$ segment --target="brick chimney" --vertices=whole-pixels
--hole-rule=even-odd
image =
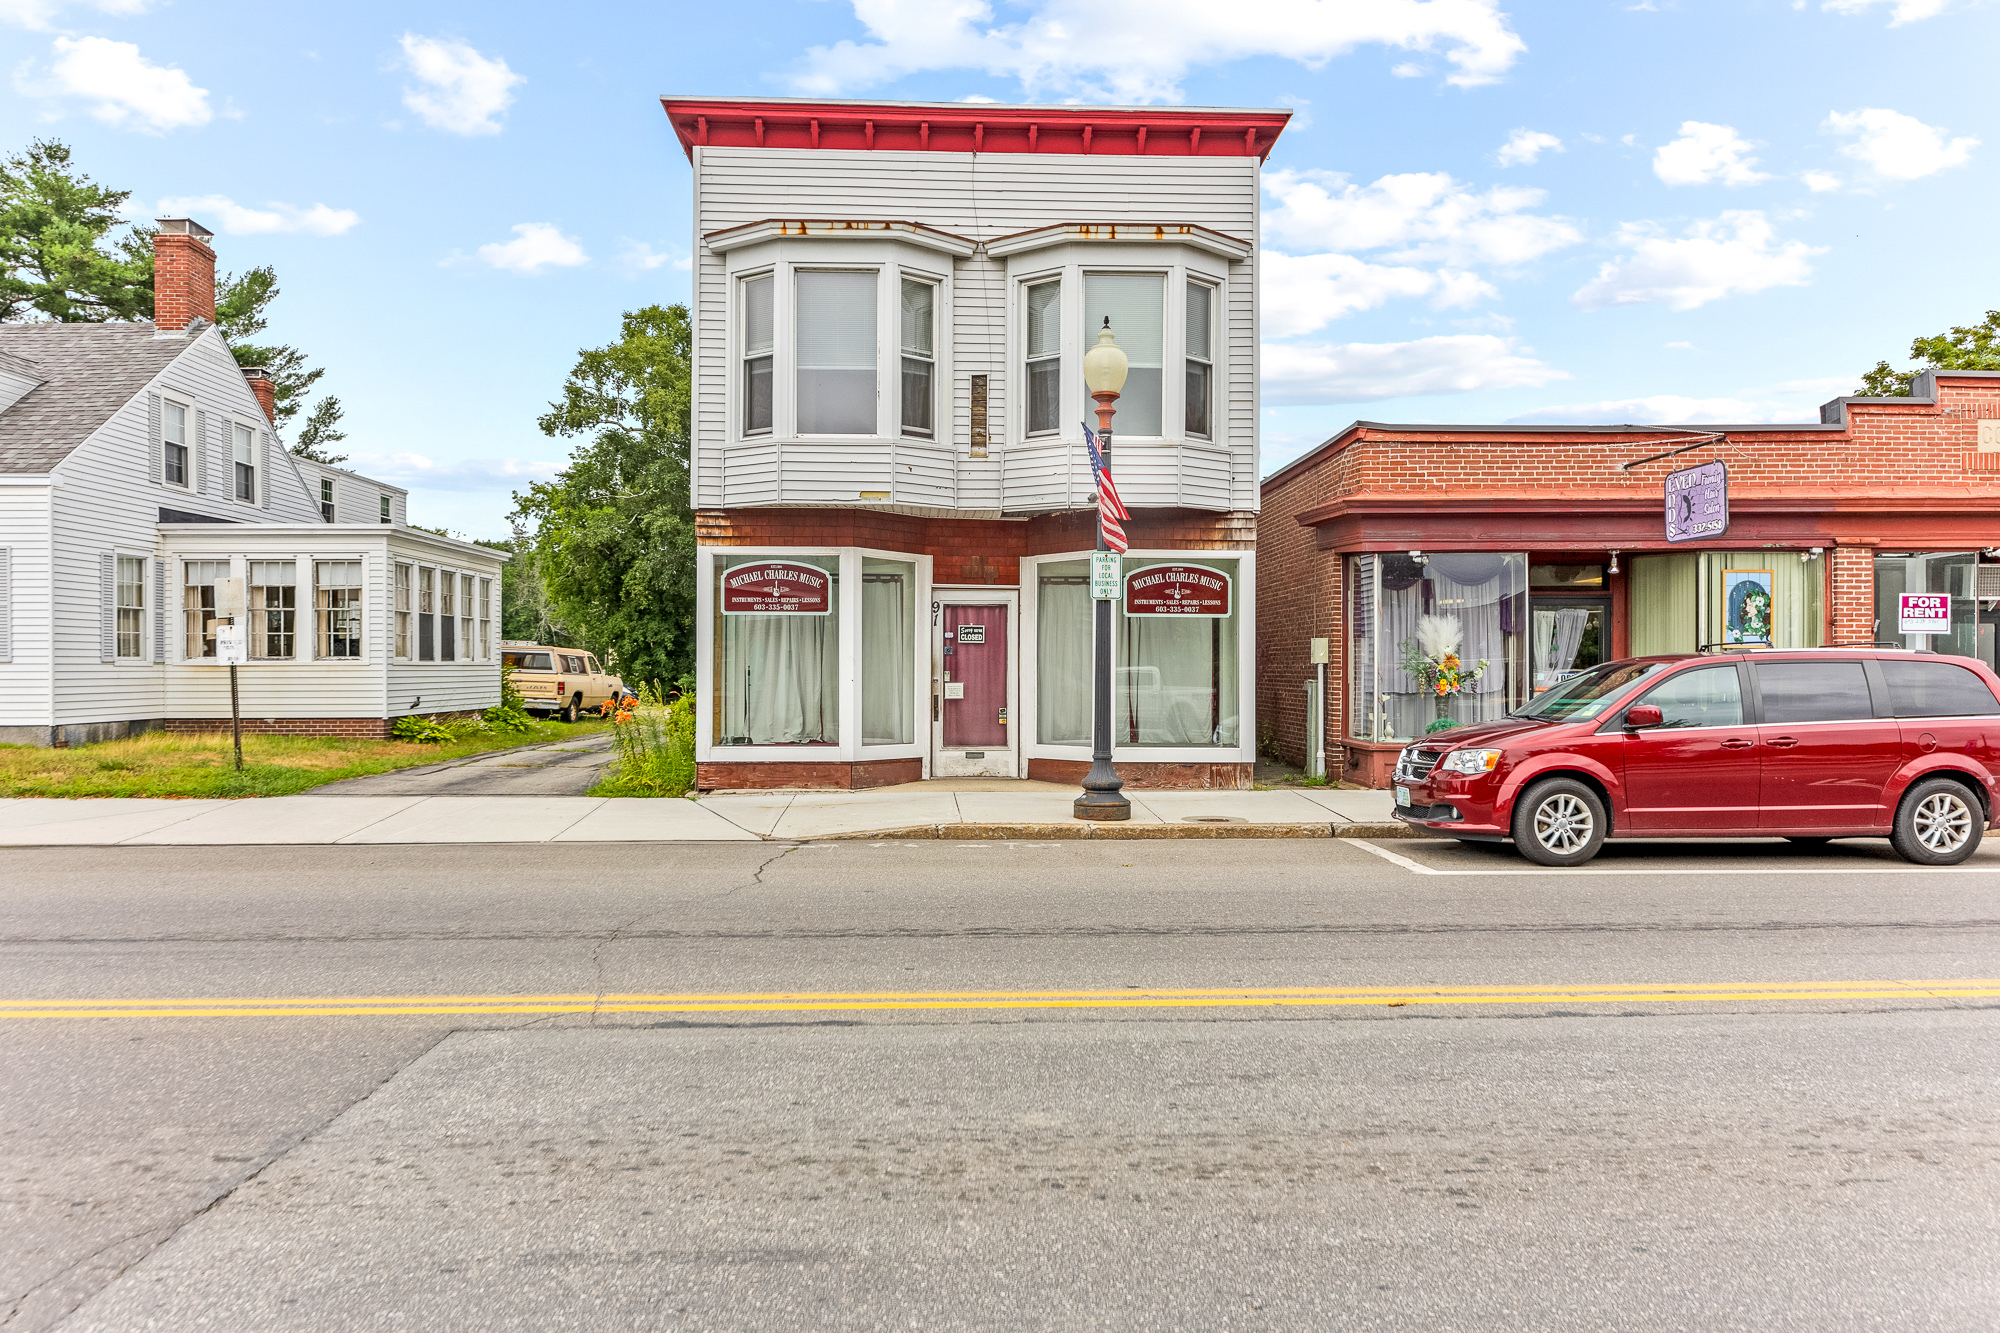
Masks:
[[[275,385],[265,367],[244,367],[240,371],[262,407],[267,418],[275,426]]]
[[[214,233],[187,218],[160,218],[154,239],[155,277],[155,326],[159,332],[177,332],[185,329],[196,319],[215,322],[215,253],[206,242]]]

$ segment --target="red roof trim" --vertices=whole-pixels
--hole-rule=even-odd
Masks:
[[[1172,156],[1247,156],[1266,159],[1293,113],[1285,110],[1260,110],[1007,106],[979,103],[932,105],[890,103],[661,98],[663,107],[690,161],[694,146],[832,149],[847,151],[917,151]]]

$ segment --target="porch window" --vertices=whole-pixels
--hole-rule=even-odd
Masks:
[[[478,595],[477,602],[479,627],[479,646],[478,655],[481,660],[491,660],[492,654],[491,629],[491,579],[482,577],[478,583]]]
[[[1092,722],[1091,673],[1093,658],[1093,628],[1088,559],[1039,564],[1037,596],[1037,741],[1047,745],[1090,745]]]
[[[246,503],[255,503],[257,498],[257,482],[255,458],[256,433],[249,427],[234,423],[232,427],[233,439],[233,461],[234,495],[237,500]]]
[[[935,323],[936,287],[932,283],[905,278],[901,282],[901,426],[904,435],[931,438],[934,433],[935,401]]]
[[[315,568],[317,657],[331,659],[359,658],[362,654],[362,566],[360,561],[316,561]]]
[[[1027,432],[1032,435],[1056,432],[1060,429],[1061,329],[1060,280],[1031,284],[1026,290],[1026,370],[1028,407]]]
[[[394,568],[394,655],[400,659],[409,659],[411,655],[411,632],[413,567],[405,563],[397,563]]]
[[[143,655],[144,581],[144,558],[119,556],[117,560],[116,657],[123,659],[137,659]]]
[[[1188,437],[1207,439],[1212,435],[1213,340],[1212,323],[1215,289],[1203,283],[1189,281],[1186,292],[1186,335],[1184,429]]]
[[[1127,577],[1145,567],[1171,564],[1212,570],[1226,577],[1229,583],[1228,615],[1129,614],[1129,602],[1120,601],[1113,674],[1113,742],[1120,747],[1236,746],[1239,742],[1239,605],[1243,590],[1237,580],[1239,561],[1232,559],[1177,558],[1170,561],[1152,557],[1126,560],[1122,570]]]
[[[796,276],[797,370],[798,434],[875,435],[878,429],[876,272],[802,271]]]
[[[438,575],[439,581],[439,598],[438,615],[439,631],[438,660],[448,662],[456,659],[456,578],[453,571],[440,570]]]
[[[459,574],[459,639],[462,660],[476,660],[479,655],[474,632],[475,614],[474,588],[476,582],[471,574]]]
[[[1128,378],[1116,404],[1115,430],[1121,435],[1155,437],[1163,435],[1162,398],[1164,359],[1164,276],[1156,274],[1087,274],[1084,279],[1085,351],[1094,343],[1107,316],[1117,342],[1129,360]],[[1085,421],[1093,420],[1094,404],[1085,394]]]
[[[773,427],[774,280],[769,274],[747,280],[742,284],[743,302],[742,394],[743,430],[744,435],[769,433]]]
[[[863,570],[861,662],[863,744],[908,744],[914,741],[915,661],[918,601],[915,563],[864,557]]]
[[[185,561],[183,602],[185,631],[185,656],[189,659],[212,658],[216,656],[215,626],[220,622],[216,612],[216,582],[231,577],[231,566],[229,560]]]
[[[1388,742],[1413,740],[1439,724],[1458,725],[1495,719],[1527,701],[1527,566],[1525,553],[1394,553],[1348,558],[1350,736],[1356,739]],[[1459,687],[1439,694],[1438,682],[1456,678]]]
[[[435,584],[437,571],[429,566],[417,567],[417,599],[418,661],[432,661],[436,659],[435,633]]]
[[[296,563],[290,560],[276,561],[253,560],[248,562],[248,648],[250,657],[264,659],[289,659],[295,657]]]
[[[837,745],[840,737],[839,681],[840,595],[837,555],[786,555],[779,557],[734,554],[716,559],[712,731],[718,746],[773,745]],[[730,612],[724,586],[731,570],[777,560],[824,570],[828,581],[825,611]]]

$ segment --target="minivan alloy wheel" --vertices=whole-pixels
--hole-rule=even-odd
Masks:
[[[1935,792],[1917,803],[1912,815],[1913,831],[1917,840],[1929,851],[1942,855],[1957,851],[1970,836],[1973,825],[1973,816],[1964,797],[1951,792]]]
[[[1573,854],[1589,842],[1594,831],[1592,812],[1577,796],[1567,792],[1557,792],[1538,804],[1534,816],[1534,829],[1537,840],[1551,851],[1561,855]]]

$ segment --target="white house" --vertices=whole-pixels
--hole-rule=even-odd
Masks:
[[[214,256],[207,231],[188,219],[164,219],[156,243],[156,323],[0,324],[0,742],[66,746],[156,729],[205,730],[229,726],[228,670],[215,662],[216,580],[244,577],[249,591],[250,664],[238,669],[245,729],[264,733],[384,735],[398,715],[479,710],[497,703],[500,552],[407,527],[404,491],[349,472],[296,459],[274,434],[270,384],[261,371],[240,369],[214,325]]]
[[[1284,111],[668,98],[664,107],[692,165],[695,233],[693,463],[698,552],[699,781],[703,787],[882,784],[952,774],[1078,780],[1089,764],[1091,646],[1088,554],[1095,543],[1093,482],[1081,435],[1091,411],[1080,363],[1107,317],[1132,367],[1116,412],[1112,468],[1131,517],[1123,599],[1114,629],[1115,759],[1129,786],[1248,786],[1254,766],[1255,512],[1258,503],[1257,262],[1260,166],[1289,118]]]

